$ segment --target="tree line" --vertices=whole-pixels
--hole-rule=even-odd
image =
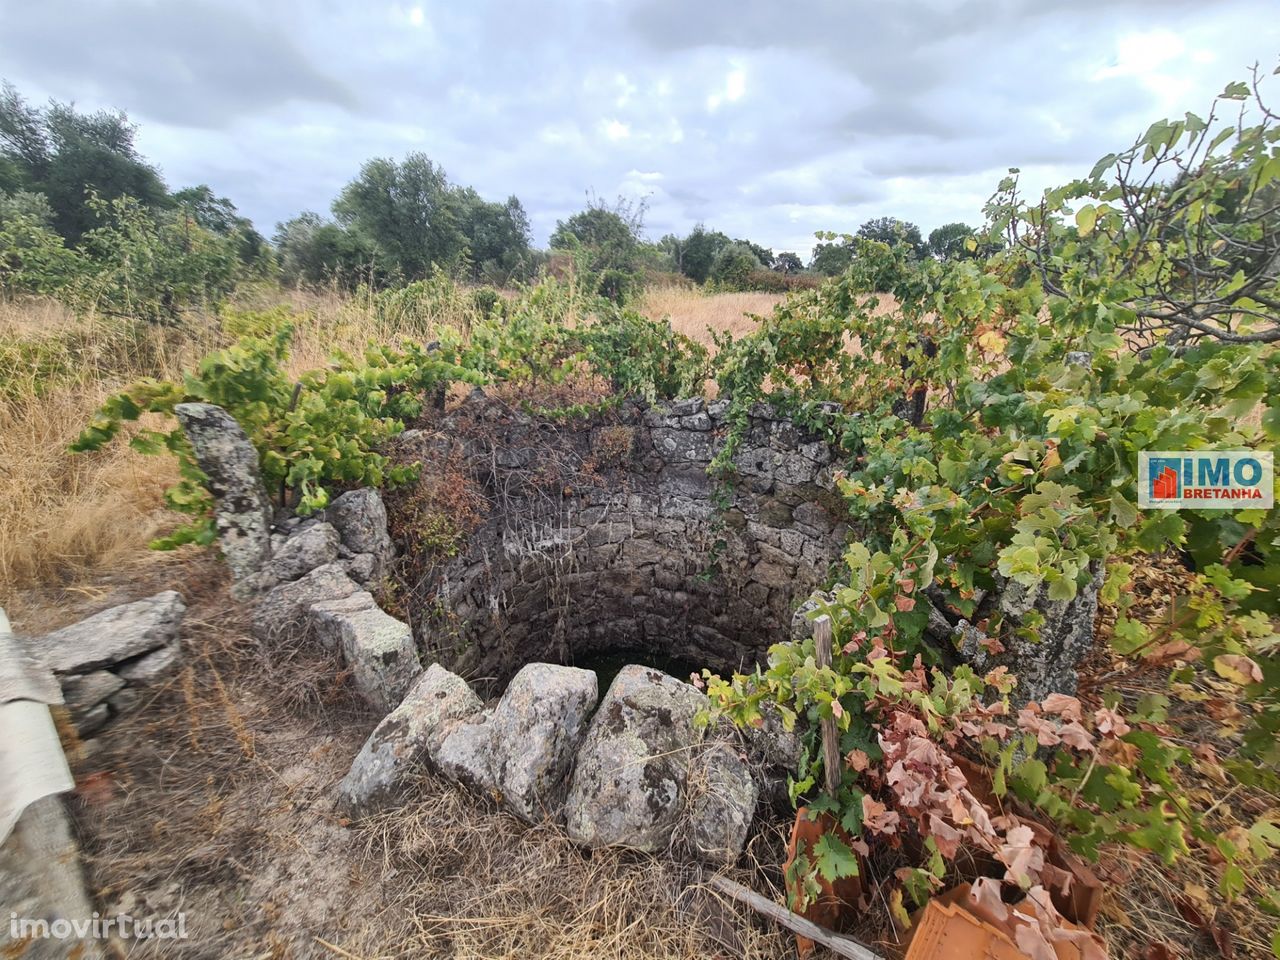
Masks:
[[[653,242],[644,239],[645,202],[589,200],[583,210],[558,222],[545,251],[533,247],[528,216],[517,196],[488,201],[473,188],[451,182],[442,168],[423,153],[369,160],[340,192],[326,215],[308,210],[278,225],[270,241],[227,199],[203,184],[172,191],[136,147],[137,127],[120,111],[83,112],[64,102],[35,107],[7,82],[0,89],[0,291],[54,294],[110,312],[140,313],[151,319],[174,319],[185,306],[222,297],[240,280],[273,278],[291,285],[390,286],[423,278],[438,270],[461,280],[497,286],[531,280],[542,272],[572,272],[602,295],[621,302],[639,291],[647,280],[663,276],[724,290],[790,290],[842,272],[852,263],[858,237],[907,246],[915,257],[946,259],[963,256],[975,230],[959,222],[938,228],[925,241],[916,225],[888,217],[866,222],[854,236],[830,236],[816,246],[807,265],[795,251],[778,251],[698,224],[684,236],[668,234]]]

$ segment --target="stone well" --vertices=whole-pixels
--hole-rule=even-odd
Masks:
[[[446,417],[405,435],[399,455],[430,465],[444,456],[460,460],[488,499],[487,517],[452,560],[431,569],[406,607],[426,656],[465,676],[491,678],[503,684],[526,662],[581,663],[608,651],[649,663],[676,660],[726,671],[752,667],[773,643],[786,639],[793,610],[813,589],[826,583],[832,563],[841,557],[849,532],[834,481],[833,451],[826,441],[762,406],[756,408],[735,458],[737,477],[729,488],[712,480],[706,469],[726,438],[726,404],[693,399],[656,407],[631,404],[587,420],[556,422],[521,413],[478,393]],[[399,550],[413,554],[413,537],[400,534]],[[394,528],[400,494],[387,497]]]

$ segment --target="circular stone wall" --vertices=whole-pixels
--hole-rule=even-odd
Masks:
[[[673,658],[725,671],[752,667],[772,644],[788,638],[792,609],[826,580],[829,568],[843,553],[848,533],[828,445],[762,406],[756,409],[735,460],[738,476],[731,489],[713,483],[706,468],[723,441],[725,404],[693,399],[650,409],[632,403],[607,416],[557,423],[525,415],[477,393],[453,412],[404,436],[402,456],[426,463],[460,462],[488,501],[487,516],[453,559],[432,568],[410,590],[404,605],[425,652],[462,675],[505,682],[526,662],[579,663],[603,652],[634,652],[636,659]],[[401,549],[413,554],[415,544],[401,542]]]

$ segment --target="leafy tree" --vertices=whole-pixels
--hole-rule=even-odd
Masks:
[[[671,236],[664,238],[669,247],[677,270],[696,282],[704,283],[711,279],[717,259],[732,244],[749,252],[756,261],[756,269],[773,266],[774,258],[772,251],[746,240],[732,240],[723,232],[708,230],[703,223],[698,223],[684,239]]]
[[[892,217],[879,217],[867,221],[860,226],[856,234],[858,238],[884,243],[891,247],[904,244],[918,257],[923,257],[927,249],[919,229],[915,224]]]
[[[54,215],[47,199],[43,194],[20,190],[10,193],[0,192],[0,226],[19,217],[29,217],[33,221],[43,227],[52,229]]]
[[[45,196],[20,190],[13,194],[0,193],[0,291],[30,294],[57,295],[69,285],[83,267],[82,258],[74,251],[67,248],[64,241],[52,228],[53,214]]]
[[[802,272],[804,268],[803,262],[796,253],[788,251],[782,251],[775,256],[772,269],[783,274],[792,275]]]
[[[558,224],[550,239],[550,248],[566,250],[584,248],[591,251],[593,265],[600,268],[629,266],[633,261],[639,241],[636,233],[621,213],[606,206],[594,204]]]
[[[443,170],[422,153],[414,152],[400,162],[384,158],[371,159],[361,169],[359,176],[345,187],[333,204],[333,212],[339,224],[361,237],[361,241],[377,250],[383,263],[406,279],[420,279],[428,275],[435,264],[449,271],[459,264],[466,252],[466,236],[461,227],[459,209]]]
[[[231,234],[242,221],[235,206],[228,198],[216,196],[208,185],[203,184],[187,188],[173,193],[172,198],[175,205],[182,210],[203,228],[225,236]]]
[[[750,277],[753,272],[761,270],[763,266],[752,247],[746,243],[735,241],[724,247],[717,255],[711,270],[710,279],[718,288],[729,290],[743,290],[750,289]]]
[[[528,216],[517,197],[511,195],[505,203],[485,201],[470,187],[455,192],[460,228],[466,240],[467,255],[470,263],[470,276],[473,280],[504,285],[513,279],[526,279],[531,275],[532,253],[530,243],[530,228]]]
[[[774,264],[774,255],[771,249],[760,246],[748,240],[739,239],[734,242],[747,248],[755,257],[762,268],[772,268]]]
[[[645,208],[644,203],[634,204],[621,198],[611,205],[597,199],[592,199],[587,208],[558,223],[550,239],[550,248],[571,253],[577,270],[600,294],[620,303],[639,290],[642,281],[640,238]]]
[[[239,265],[233,240],[210,232],[173,211],[149,211],[134,197],[122,196],[109,201],[90,195],[89,207],[99,225],[85,233],[78,248],[90,265],[71,294],[78,305],[153,322],[174,323],[187,306],[212,304],[229,294],[235,285]]]
[[[108,202],[90,193],[87,207],[98,225],[86,232],[76,247],[69,247],[51,227],[53,212],[43,194],[0,195],[0,290],[58,296],[74,307],[150,322],[175,323],[187,307],[213,304],[230,293],[240,272],[235,235],[227,238],[204,228],[180,211],[148,208],[132,197],[122,196]]]
[[[683,274],[698,283],[705,283],[710,276],[712,267],[719,252],[732,241],[726,235],[718,231],[709,230],[700,222],[691,231],[687,237],[676,241],[675,257],[677,269]]]
[[[0,152],[0,193],[8,193],[25,192],[28,185],[21,169],[14,159]]]
[[[287,284],[319,286],[333,282],[351,289],[362,283],[374,283],[387,275],[379,251],[374,243],[361,234],[327,220],[316,213],[308,211],[278,225],[275,241],[281,264],[281,278]]]
[[[202,184],[175,192],[171,197],[172,203],[195,223],[204,229],[232,240],[239,260],[246,267],[262,272],[272,263],[272,255],[264,237],[256,230],[250,220],[239,215],[236,207],[228,198],[216,196],[208,185]]]
[[[848,235],[837,236],[831,233],[818,233],[821,240],[815,247],[810,264],[810,270],[828,276],[836,276],[847,270],[852,263],[854,252],[854,243]]]
[[[72,244],[97,224],[93,208],[86,202],[90,192],[107,202],[120,197],[132,197],[144,205],[155,207],[164,204],[167,194],[158,173],[140,157],[135,148],[136,128],[123,113],[104,111],[88,114],[78,113],[72,105],[53,102],[46,110],[30,106],[9,83],[0,88],[0,152],[13,185],[45,195],[53,212],[55,229]]]
[[[971,252],[967,249],[966,242],[977,235],[975,229],[961,222],[953,222],[938,227],[930,233],[927,246],[930,254],[941,260],[958,259]]]
[[[428,278],[435,267],[478,281],[500,283],[530,275],[535,260],[530,245],[529,219],[519,200],[513,196],[502,202],[487,202],[475,190],[451,185],[443,170],[422,153],[411,153],[401,162],[379,157],[364,164],[358,177],[344,188],[332,207],[339,226],[348,236],[310,224],[296,224],[311,241],[312,255],[304,259],[321,262],[320,271],[314,262],[304,270],[290,269],[289,273],[314,283],[317,272],[352,276],[353,258],[381,264],[378,273],[388,273],[410,281]]]

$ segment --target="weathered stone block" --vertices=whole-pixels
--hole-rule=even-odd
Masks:
[[[338,559],[341,540],[336,527],[327,523],[318,523],[308,526],[287,538],[263,569],[280,582],[295,580],[316,568]]]
[[[437,750],[454,723],[480,712],[482,703],[463,679],[433,663],[418,679],[400,704],[384,718],[366,741],[337,792],[340,806],[352,812],[368,813],[393,800],[408,780]]]
[[[520,669],[486,723],[491,727],[494,781],[507,806],[526,821],[533,822],[560,811],[567,777],[597,700],[597,679],[593,671],[535,662]]]
[[[191,445],[197,463],[208,479],[207,484],[215,500],[215,519],[220,547],[235,581],[245,581],[258,572],[270,557],[271,504],[261,480],[258,453],[241,427],[229,413],[220,407],[204,403],[184,403],[174,406],[174,413]]]
[[[260,640],[279,642],[294,642],[306,639],[310,629],[309,610],[315,603],[347,597],[361,591],[360,587],[348,577],[339,564],[331,563],[318,568],[298,580],[278,585],[257,601],[252,615],[252,630]]]
[[[758,795],[758,790],[748,766],[731,745],[715,741],[698,752],[689,774],[690,802],[688,840],[695,856],[713,865],[733,864],[740,857],[754,816]]]
[[[400,703],[422,668],[410,627],[380,609],[370,594],[360,591],[344,598],[314,603],[310,609],[314,637],[322,646],[339,651],[351,671],[353,685],[362,697],[376,708],[387,712]]]
[[[181,662],[181,646],[176,642],[123,664],[115,669],[116,673],[130,683],[142,685],[153,683],[170,673]]]
[[[32,642],[31,653],[57,674],[84,673],[144,654],[173,642],[186,608],[181,596],[176,591],[166,591],[148,598],[114,607]]]
[[[84,715],[93,707],[100,703],[125,686],[125,681],[112,672],[105,670],[98,670],[90,673],[65,679],[62,684],[64,702],[75,718]]]
[[[651,668],[631,664],[619,672],[595,715],[578,756],[566,803],[567,832],[577,842],[592,846],[621,845],[656,853],[666,848],[682,807],[690,753],[700,737],[693,723],[695,715],[707,706],[707,699],[693,687]]]
[[[345,493],[336,498],[324,512],[324,518],[336,528],[343,544],[352,554],[371,554],[379,564],[378,576],[394,556],[394,546],[389,535],[386,509],[380,494],[371,488],[364,488]]]

